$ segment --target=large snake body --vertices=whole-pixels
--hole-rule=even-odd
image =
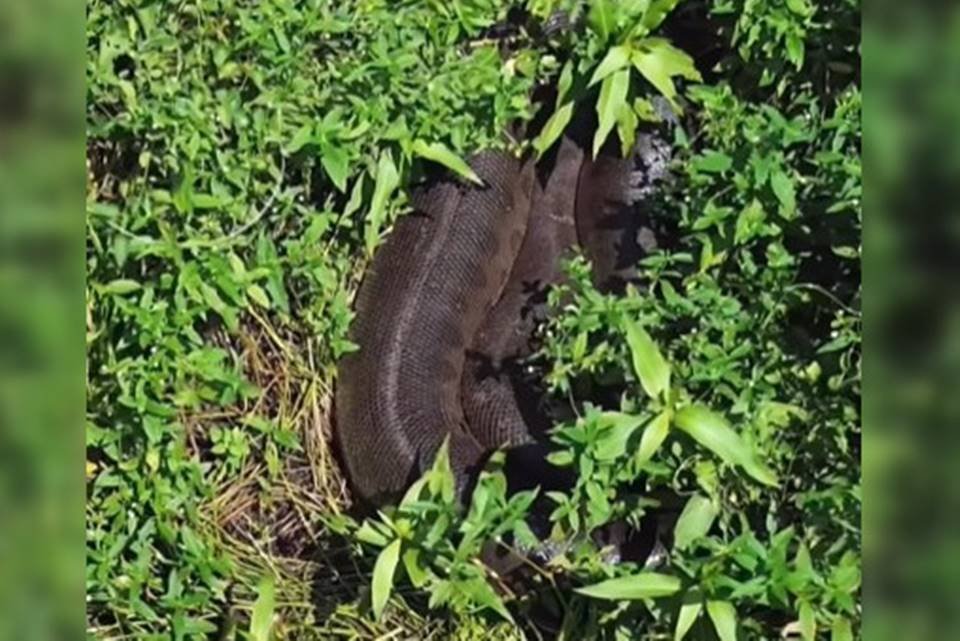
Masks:
[[[623,264],[636,264],[637,225],[630,212],[640,182],[654,178],[608,149],[594,161],[581,142],[565,136],[540,166],[536,181],[532,162],[522,163],[504,153],[487,152],[472,159],[471,165],[484,182],[482,189],[447,180],[413,192],[414,213],[400,219],[376,253],[358,294],[351,338],[361,349],[342,359],[336,396],[337,428],[342,454],[353,489],[367,502],[376,506],[397,498],[428,466],[440,443],[449,435],[451,462],[463,492],[491,450],[508,447],[508,478],[511,452],[523,487],[567,483],[545,460],[533,441],[549,422],[523,384],[518,362],[532,352],[534,328],[544,318],[546,290],[561,278],[559,259],[577,243],[597,262],[597,283],[623,278]]]
[[[468,187],[448,178],[413,194],[413,213],[400,219],[386,241],[378,249],[358,293],[351,338],[361,349],[342,358],[336,398],[337,430],[349,478],[361,497],[376,505],[396,498],[429,463],[445,437],[449,435],[451,460],[461,486],[467,476],[481,461],[486,448],[472,435],[465,422],[459,393],[467,347],[505,285],[525,232],[534,167],[521,168],[520,162],[505,153],[487,152],[472,158],[471,166],[484,182],[483,188]]]

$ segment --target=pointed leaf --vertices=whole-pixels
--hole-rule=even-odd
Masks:
[[[630,349],[634,371],[646,393],[652,398],[657,398],[663,393],[668,391],[670,386],[670,368],[652,339],[639,323],[632,319],[624,319],[623,323],[627,342]]]
[[[621,153],[624,158],[628,157],[634,147],[636,140],[636,132],[639,122],[636,114],[632,107],[625,102],[618,111],[617,116],[617,125],[618,135],[621,141]]]
[[[679,106],[676,101],[677,92],[673,80],[673,76],[681,76],[691,80],[701,81],[700,74],[696,69],[691,58],[687,54],[671,45],[667,40],[660,38],[649,38],[638,43],[631,56],[631,61],[637,69],[670,103],[675,110],[679,111]]]
[[[651,572],[642,572],[634,575],[609,579],[593,585],[575,589],[575,591],[586,596],[599,599],[614,600],[633,600],[662,597],[671,595],[679,591],[681,584],[680,580],[672,576]]]
[[[401,540],[396,539],[380,552],[374,566],[372,582],[372,608],[375,619],[379,620],[392,590],[395,570],[399,559]]]
[[[626,451],[627,443],[632,435],[643,423],[643,417],[616,412],[605,412],[599,419],[602,425],[609,425],[608,429],[604,431],[596,444],[595,456],[597,460],[602,461],[613,460],[623,455]]]
[[[611,74],[629,66],[631,51],[626,45],[619,45],[610,48],[606,55],[594,72],[589,82],[589,86],[592,86],[604,79]]]
[[[413,153],[417,155],[442,165],[453,171],[460,176],[478,185],[482,185],[482,181],[479,177],[462,158],[441,143],[427,143],[421,140],[414,140],[412,147]]]
[[[615,27],[617,5],[615,0],[591,0],[587,18],[589,27],[604,41],[608,40],[612,34]]]
[[[574,104],[571,102],[561,107],[554,112],[547,121],[533,144],[534,148],[537,152],[538,156],[542,156],[559,138],[572,117]]]
[[[652,458],[664,441],[669,432],[670,421],[671,417],[669,411],[665,410],[651,420],[644,429],[638,449],[635,458],[638,465],[642,465]]]
[[[331,180],[340,192],[345,192],[347,179],[349,171],[349,160],[347,154],[342,148],[332,145],[323,145],[321,149],[321,163]]]
[[[658,27],[674,8],[678,4],[679,0],[652,0],[649,5],[643,17],[642,23],[648,32]]]
[[[392,194],[399,184],[399,174],[389,151],[383,151],[380,156],[376,172],[374,192],[372,198],[365,231],[365,245],[368,253],[372,253],[387,215],[387,205]]]
[[[675,423],[678,428],[686,432],[695,440],[718,456],[728,464],[740,466],[751,476],[763,484],[776,486],[777,482],[773,473],[755,459],[751,451],[740,437],[730,426],[724,418],[701,405],[692,405],[684,408],[676,414]]]
[[[694,495],[687,502],[674,528],[674,547],[679,550],[684,548],[707,534],[717,514],[717,508],[713,501],[701,495]]]
[[[708,601],[706,605],[708,615],[712,621],[720,641],[736,641],[736,613],[735,609],[731,603],[724,601]]]
[[[685,594],[678,614],[674,637],[674,641],[682,641],[691,628],[702,611],[703,607],[703,603],[702,596],[698,589],[692,589]]]
[[[419,588],[425,585],[429,579],[429,573],[420,565],[420,550],[412,547],[406,550],[402,556],[406,572],[411,582],[415,587]]]
[[[595,158],[600,149],[616,122],[618,112],[625,103],[629,84],[629,71],[624,69],[614,73],[603,80],[596,108],[598,116],[598,124],[593,143],[593,154]]]
[[[795,210],[796,206],[794,186],[792,181],[783,171],[776,171],[771,174],[770,179],[771,186],[776,196],[787,214],[792,214]]]

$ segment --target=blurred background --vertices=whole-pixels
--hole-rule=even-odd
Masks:
[[[62,0],[20,1],[0,3],[0,608],[0,639],[78,639],[83,632],[83,547],[84,265],[83,234],[84,157],[83,106],[84,4]]]
[[[863,154],[869,178],[866,236],[867,382],[864,411],[869,436],[863,450],[867,497],[864,519],[866,625],[864,639],[960,639],[956,592],[960,577],[960,446],[960,268],[960,215],[957,197],[960,170],[960,9],[885,2],[869,7],[864,30],[867,144]],[[83,423],[85,326],[84,263],[84,8],[80,3],[63,0],[7,0],[0,8],[0,415],[0,639],[77,639],[83,632]]]
[[[960,115],[960,13],[954,5],[930,6],[884,2],[871,7],[864,25],[864,73],[866,90],[864,163],[869,187],[866,192],[869,221],[865,226],[866,338],[869,348],[865,374],[864,419],[869,436],[863,449],[866,496],[864,514],[865,600],[868,604],[864,637],[871,639],[958,639],[957,585],[960,578],[960,540],[957,526],[960,513],[960,393],[960,306],[958,302],[960,251],[960,213],[957,200],[960,151],[957,134]]]

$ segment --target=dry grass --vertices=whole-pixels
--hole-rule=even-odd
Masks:
[[[204,434],[214,425],[235,425],[252,416],[265,418],[283,429],[294,430],[302,449],[296,452],[285,451],[272,463],[265,448],[255,448],[238,474],[220,474],[213,497],[200,508],[210,535],[221,542],[235,561],[235,583],[232,595],[233,617],[251,607],[255,598],[253,587],[266,572],[274,576],[277,583],[278,615],[275,629],[278,639],[449,639],[454,633],[448,620],[423,614],[425,603],[410,604],[401,590],[381,622],[374,622],[365,607],[373,558],[360,558],[354,545],[332,532],[326,524],[331,516],[347,513],[351,506],[348,489],[334,452],[332,416],[332,382],[313,358],[319,350],[313,339],[273,325],[265,318],[252,316],[239,340],[220,335],[215,342],[233,351],[247,378],[261,390],[256,400],[226,412],[189,417],[191,441],[201,457],[206,446]]]

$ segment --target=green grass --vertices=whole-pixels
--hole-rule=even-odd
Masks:
[[[683,127],[675,132],[675,179],[657,214],[675,230],[676,242],[644,263],[649,286],[620,298],[594,291],[586,264],[575,262],[548,327],[541,362],[550,388],[572,402],[583,418],[557,431],[566,452],[557,459],[587,472],[571,496],[557,498],[556,528],[567,533],[631,510],[624,486],[642,475],[647,484],[697,498],[670,568],[688,601],[707,605],[682,609],[679,594],[643,603],[607,586],[608,602],[559,591],[571,635],[617,638],[670,636],[683,617],[701,613],[689,634],[708,639],[734,615],[740,638],[769,638],[788,626],[839,640],[859,623],[860,122],[858,2],[687,1],[674,10],[678,24],[703,25],[727,55],[714,67],[693,71],[684,52],[650,39],[672,34],[659,20],[675,3],[589,3],[582,28],[549,42],[521,36],[500,52],[483,30],[506,15],[508,3],[495,0],[310,2],[217,0],[164,4],[127,0],[88,4],[87,617],[88,635],[100,639],[262,638],[267,627],[276,638],[519,638],[490,598],[474,554],[488,537],[517,530],[523,501],[507,502],[493,473],[486,482],[487,502],[466,520],[433,488],[424,489],[424,510],[396,511],[378,526],[381,536],[448,561],[422,589],[411,585],[417,567],[401,560],[383,616],[376,620],[369,608],[375,550],[345,517],[350,501],[331,448],[330,412],[336,360],[349,350],[350,301],[372,251],[406,204],[403,189],[433,160],[463,172],[459,159],[478,147],[518,145],[503,134],[508,124],[531,118],[530,88],[542,80],[560,83],[554,118],[533,146],[544,150],[559,134],[570,103],[596,100],[603,129],[627,143],[658,93],[687,104]],[[568,557],[568,572],[582,585],[631,574],[584,550]],[[658,414],[673,426],[643,461],[632,455],[648,421]],[[597,387],[614,385],[620,405],[591,409]],[[533,0],[525,4],[541,19],[567,2]],[[437,514],[450,515],[442,538],[426,543]],[[675,46],[708,51],[679,30]],[[509,617],[526,618],[525,605],[507,599]],[[694,405],[711,408],[706,420],[691,419]],[[587,87],[601,65],[599,97]]]

